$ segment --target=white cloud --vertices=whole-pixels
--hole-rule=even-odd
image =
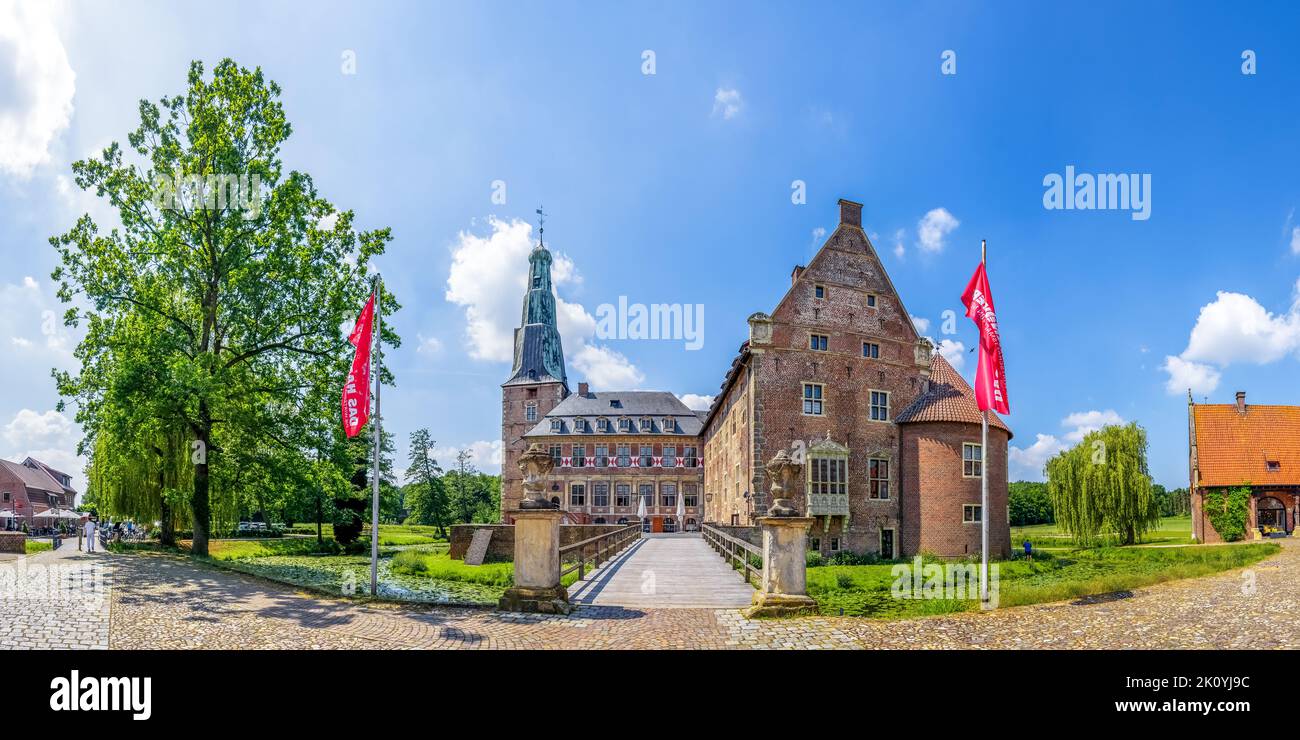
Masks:
[[[1024,448],[1008,446],[1009,476],[1010,480],[1033,480],[1040,481],[1044,479],[1043,471],[1046,461],[1066,448],[1054,435],[1040,433],[1033,444]]]
[[[1184,393],[1189,388],[1195,393],[1209,393],[1217,387],[1222,369],[1234,363],[1269,364],[1300,351],[1300,281],[1296,287],[1296,297],[1286,313],[1273,314],[1247,294],[1219,291],[1214,301],[1202,307],[1190,335],[1186,349],[1177,357],[1167,356],[1163,369],[1170,375],[1165,387],[1170,394]]]
[[[86,462],[76,455],[76,447],[81,434],[74,421],[53,409],[42,413],[23,407],[0,431],[0,437],[4,443],[3,450],[7,459],[18,461],[30,456],[68,474],[73,477],[73,487],[81,490],[79,479]]]
[[[823,227],[820,226],[813,229],[811,234],[812,238],[812,243],[814,247],[819,247],[825,240],[828,231]]]
[[[1300,255],[1300,226],[1298,226],[1293,228],[1290,241],[1290,247],[1293,254]]]
[[[499,472],[502,461],[502,440],[481,440],[458,446],[453,445],[435,447],[432,451],[432,455],[440,467],[445,471],[455,470],[457,454],[462,450],[468,450],[471,455],[470,462],[481,472],[494,474]]]
[[[1089,433],[1107,425],[1124,424],[1125,420],[1116,411],[1107,409],[1075,412],[1068,415],[1060,422],[1065,431],[1063,439],[1051,434],[1037,433],[1034,443],[1024,448],[1009,446],[1008,451],[1010,480],[1044,480],[1043,469],[1047,461],[1057,454],[1080,442]]]
[[[966,355],[966,349],[962,342],[949,339],[944,339],[938,342],[937,348],[940,354],[959,372],[963,369]]]
[[[590,382],[593,390],[600,389],[635,389],[645,380],[644,375],[623,355],[605,346],[582,343],[575,353],[569,353],[571,365],[577,370]]]
[[[945,247],[944,238],[959,226],[960,222],[949,212],[943,207],[930,210],[918,223],[918,246],[925,252],[939,252]]]
[[[910,316],[911,319],[918,333],[924,335],[928,332],[930,325],[930,320],[928,319],[914,316]]]
[[[445,296],[447,300],[465,308],[466,338],[470,357],[478,361],[512,362],[514,347],[513,333],[519,322],[521,304],[526,288],[529,254],[533,247],[530,224],[519,220],[505,221],[492,217],[487,220],[492,232],[485,237],[464,230],[458,234]],[[596,319],[581,305],[556,296],[557,323],[568,363],[598,389],[634,389],[644,381],[644,375],[621,353],[595,342]],[[552,278],[556,287],[579,284],[582,279],[574,261],[553,249]]]
[[[29,340],[23,337],[14,336],[10,338],[13,345],[22,349],[30,349],[34,344]]]
[[[25,276],[23,279],[23,287],[30,289],[37,290],[40,288],[37,282],[33,277],[29,276]]]
[[[63,323],[62,313],[54,309],[55,300],[47,298],[34,278],[25,276],[21,285],[0,283],[0,337],[9,336],[11,345],[29,351],[31,370],[47,379],[51,362],[66,369],[74,364],[71,349],[74,343],[73,338]],[[17,363],[11,362],[4,369],[15,370]],[[43,338],[39,343],[32,339],[38,334]]]
[[[0,171],[24,179],[29,178],[36,167],[50,161],[50,145],[58,134],[69,126],[73,110],[75,78],[57,28],[58,5],[44,2],[19,2],[0,0],[0,89],[6,92],[0,99]]]
[[[716,117],[720,116],[725,120],[730,120],[740,113],[744,105],[741,94],[737,89],[718,87],[715,93],[712,116]]]
[[[714,396],[710,395],[688,393],[686,394],[679,394],[678,397],[690,410],[707,411],[714,400]]]
[[[417,348],[417,353],[422,354],[431,355],[439,353],[443,348],[442,342],[436,337],[425,337],[421,334],[417,334],[418,345]]]
[[[905,229],[898,229],[895,233],[894,238],[895,244],[893,250],[895,256],[900,259],[904,258],[905,254],[905,247],[904,245]]]
[[[1100,429],[1104,426],[1125,424],[1125,420],[1114,410],[1092,410],[1083,412],[1074,412],[1061,421],[1062,426],[1070,430],[1065,437],[1070,442],[1079,442],[1089,433]]]
[[[1190,391],[1194,394],[1202,395],[1212,392],[1218,385],[1221,379],[1221,372],[1208,365],[1187,361],[1175,356],[1167,356],[1163,369],[1170,375],[1165,385],[1168,393],[1175,395]]]

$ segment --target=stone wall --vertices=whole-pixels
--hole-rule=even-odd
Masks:
[[[10,553],[25,554],[25,543],[26,535],[21,532],[0,532],[0,553]]]
[[[449,555],[453,559],[463,560],[476,530],[489,528],[493,533],[486,556],[486,561],[512,561],[514,553],[514,525],[490,524],[463,524],[451,526]],[[586,539],[622,529],[622,525],[560,525],[560,546],[564,547]]]

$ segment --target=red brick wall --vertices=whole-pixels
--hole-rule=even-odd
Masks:
[[[33,510],[33,506],[29,498],[25,483],[14,474],[0,465],[0,510],[12,510],[20,517],[14,520],[14,526],[17,526],[19,521],[27,521],[30,527]],[[40,507],[43,511],[48,506],[43,499],[40,503]],[[6,502],[4,494],[9,494]],[[0,528],[7,525],[0,524]]]
[[[1274,491],[1260,488],[1252,495],[1248,512],[1245,539],[1252,539],[1258,526],[1256,515],[1258,498],[1267,496],[1279,499],[1285,507],[1288,520],[1288,526],[1294,528],[1296,524],[1297,507],[1300,506],[1300,494],[1283,491]],[[1210,519],[1204,512],[1204,497],[1208,489],[1201,487],[1194,490],[1191,499],[1191,504],[1194,536],[1202,543],[1217,543],[1225,541],[1215,529]]]
[[[505,512],[518,509],[522,494],[522,474],[518,466],[518,459],[527,448],[523,435],[543,419],[564,397],[564,385],[557,382],[532,385],[513,385],[503,387],[502,414],[502,486],[501,507],[502,521],[505,521]],[[526,421],[526,409],[529,402],[537,402],[537,421]],[[535,395],[530,397],[529,390],[535,391]]]
[[[963,477],[962,446],[964,442],[980,443],[981,427],[973,424],[939,422],[903,424],[902,443],[903,471],[902,520],[902,553],[907,556],[923,553],[944,557],[963,557],[979,554],[981,542],[981,525],[963,522],[963,505],[981,503],[981,479]],[[990,502],[989,506],[990,556],[1009,557],[1011,548],[1007,506],[1007,454],[1008,434],[990,426],[986,470],[989,477]]]

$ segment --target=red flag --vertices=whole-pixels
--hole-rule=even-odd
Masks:
[[[967,310],[966,316],[974,321],[980,331],[980,348],[975,387],[978,408],[982,411],[993,409],[999,413],[1009,414],[1004,362],[994,305],[984,264],[982,261],[962,295],[962,301]]]
[[[356,349],[349,373],[342,394],[342,416],[346,437],[351,438],[356,436],[368,421],[369,413],[370,380],[371,364],[370,360],[373,328],[374,295],[372,294],[360,315],[349,337],[349,341]]]

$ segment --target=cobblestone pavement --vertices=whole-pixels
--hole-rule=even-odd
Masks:
[[[652,648],[678,649],[1029,648],[1300,648],[1300,542],[1286,541],[1282,553],[1246,569],[1140,589],[1130,598],[1087,605],[1061,603],[910,620],[880,621],[842,617],[747,621],[736,609],[641,609],[600,606],[582,607],[568,617],[508,614],[476,609],[368,606],[306,595],[291,588],[165,556],[141,555],[114,558],[117,571],[113,590],[111,648],[494,648],[553,649]],[[1244,588],[1254,578],[1254,593]]]
[[[107,649],[109,645],[109,619],[111,580],[111,569],[105,566],[107,555],[80,553],[75,538],[65,541],[60,549],[0,562],[0,649]]]

